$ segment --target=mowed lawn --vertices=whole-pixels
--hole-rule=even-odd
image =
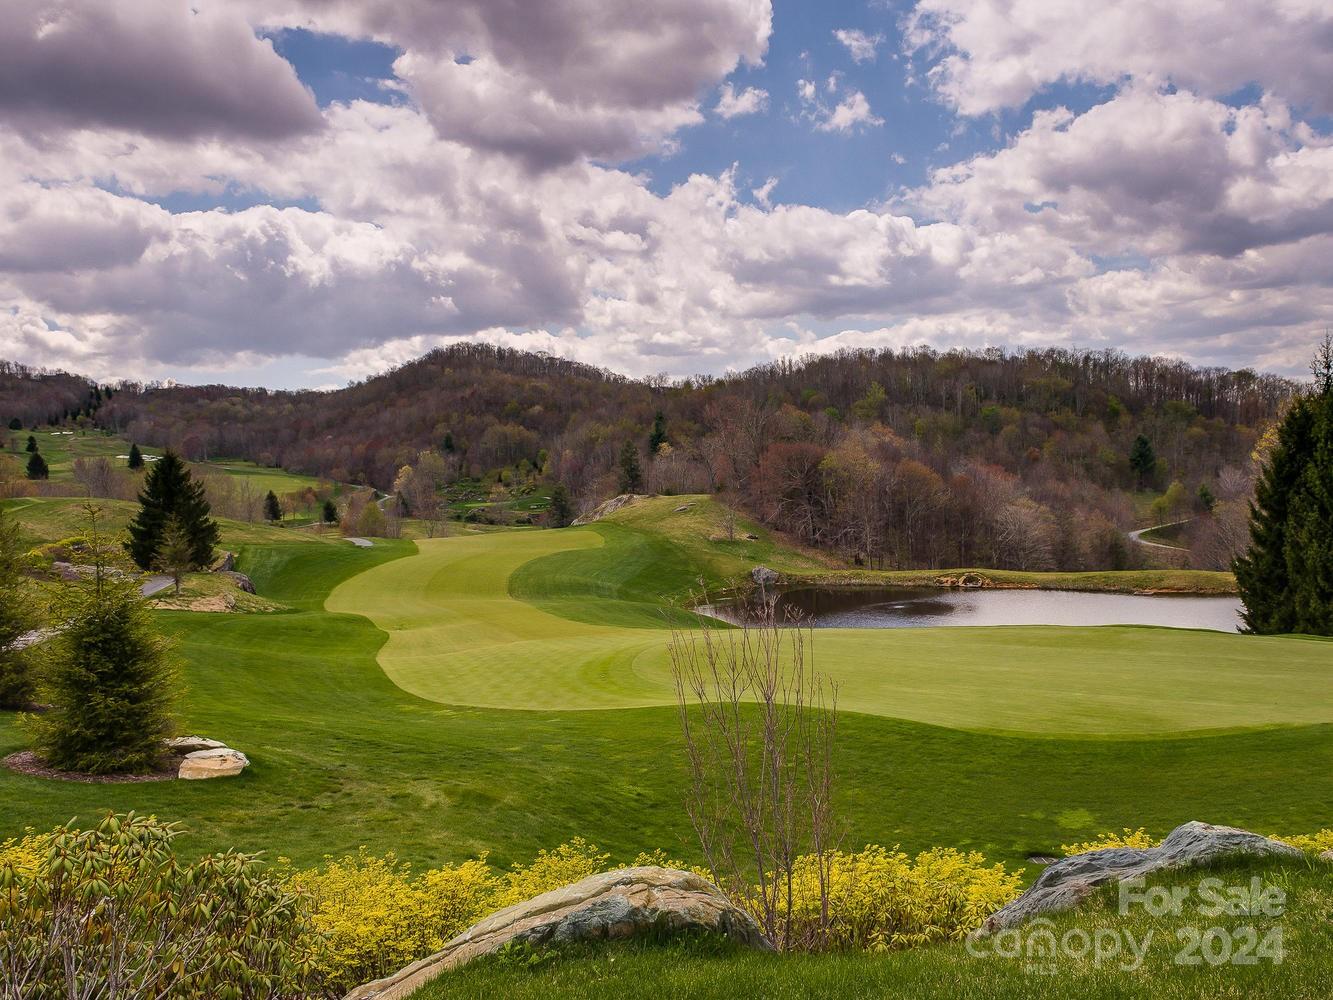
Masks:
[[[577,835],[596,841],[622,861],[657,846],[686,859],[700,860],[683,804],[685,768],[674,707],[584,711],[519,711],[445,705],[413,696],[390,682],[375,659],[387,638],[365,616],[325,611],[324,600],[340,584],[397,560],[409,565],[416,547],[408,541],[379,542],[371,549],[288,540],[248,544],[240,561],[264,595],[294,610],[264,615],[161,613],[160,620],[177,641],[185,669],[184,729],[225,740],[247,752],[253,764],[241,777],[224,781],[89,785],[45,781],[0,770],[0,839],[77,818],[86,823],[109,809],[146,811],[186,825],[186,850],[257,849],[305,865],[364,847],[433,865],[482,855],[502,866]],[[1301,832],[1328,825],[1327,803],[1333,798],[1333,726],[1284,727],[1236,734],[1164,738],[1025,738],[973,732],[848,712],[840,724],[839,795],[849,843],[900,843],[911,851],[939,844],[976,849],[1013,865],[1104,829],[1143,825],[1159,836],[1187,819],[1198,818],[1278,832]],[[0,712],[0,756],[27,745],[19,717]],[[621,622],[653,619],[644,602],[628,600],[597,604]],[[622,561],[632,598],[637,574],[651,573],[654,559]],[[497,660],[493,688],[509,685],[524,665]],[[548,544],[589,533],[528,532]]]
[[[658,595],[680,591],[683,582],[716,575],[696,554],[638,525],[606,522],[583,528],[420,540],[415,553],[349,578],[332,591],[328,610],[365,615],[389,636],[377,657],[386,674],[406,692],[443,704],[505,709],[574,711],[675,704],[668,660],[669,623],[688,628],[700,623],[678,606],[663,606]],[[1142,735],[1333,722],[1333,643],[1315,639],[1252,637],[1203,631],[1126,627],[1077,628],[1019,627],[879,630],[819,629],[813,640],[816,664],[839,683],[838,705],[849,711],[965,729],[1028,734]]]

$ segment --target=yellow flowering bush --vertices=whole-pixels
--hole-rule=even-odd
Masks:
[[[494,908],[500,908],[529,899],[540,894],[581,880],[593,874],[608,870],[609,854],[600,852],[596,846],[576,836],[570,841],[550,851],[542,850],[526,867],[516,864],[502,876],[502,883],[497,893]]]
[[[0,868],[7,868],[19,877],[30,878],[36,875],[44,859],[49,846],[49,836],[36,834],[30,828],[21,839],[10,838],[0,843]]]
[[[439,950],[444,943],[493,908],[496,882],[484,858],[413,875],[409,864],[399,861],[393,853],[377,858],[362,848],[357,855],[328,860],[322,869],[297,872],[289,876],[290,885],[309,896],[314,929],[324,939],[317,964],[329,983],[347,990]]]
[[[1020,873],[1008,871],[1003,864],[987,864],[982,854],[938,847],[912,857],[901,851],[871,845],[855,853],[832,852],[827,856],[828,868],[830,931],[821,946],[838,949],[890,950],[939,941],[962,939],[991,913],[1021,893]],[[821,915],[819,855],[806,855],[796,860],[789,937],[793,943],[815,942]]]
[[[1144,828],[1133,829],[1125,827],[1121,833],[1107,832],[1097,835],[1093,840],[1081,843],[1061,845],[1061,850],[1066,857],[1098,850],[1122,847],[1144,849],[1157,846],[1159,842],[1153,839]]]
[[[1273,839],[1281,841],[1297,848],[1308,854],[1318,855],[1324,851],[1333,850],[1333,829],[1322,829],[1312,834],[1281,836],[1274,835]]]

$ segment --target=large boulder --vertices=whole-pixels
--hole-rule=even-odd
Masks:
[[[347,995],[346,1000],[401,1000],[441,974],[482,956],[493,954],[511,941],[536,945],[555,945],[576,941],[624,939],[646,934],[720,933],[744,945],[763,950],[773,949],[751,917],[728,901],[714,885],[693,873],[651,866],[621,869],[596,875],[494,913],[452,939],[442,950],[388,977],[359,987]]]
[[[186,780],[201,780],[239,775],[249,763],[245,755],[239,751],[225,747],[200,750],[186,754],[179,767],[178,778]]]
[[[1020,924],[1040,914],[1072,909],[1101,885],[1140,877],[1166,869],[1203,865],[1225,856],[1236,855],[1301,857],[1301,851],[1289,845],[1245,830],[1193,821],[1175,828],[1159,846],[1145,849],[1109,848],[1068,857],[1051,864],[1025,893],[990,916],[975,934],[984,935]]]
[[[751,577],[754,583],[764,592],[775,586],[780,580],[780,576],[778,572],[770,568],[762,566],[752,568]]]
[[[252,595],[256,593],[256,589],[252,580],[245,574],[232,570],[226,571],[219,571],[221,575],[233,581],[233,582],[239,590]]]
[[[600,520],[621,509],[645,497],[644,495],[632,494],[621,494],[604,502],[593,510],[580,516],[572,522],[572,526],[580,526],[590,524]]]

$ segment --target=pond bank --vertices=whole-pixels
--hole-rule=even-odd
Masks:
[[[1205,596],[1232,596],[1239,593],[1232,573],[1172,569],[1150,570],[1075,572],[1037,572],[979,569],[940,569],[936,570],[835,570],[782,574],[782,585],[837,588],[876,587],[915,589],[1027,589],[1139,595],[1170,594]]]

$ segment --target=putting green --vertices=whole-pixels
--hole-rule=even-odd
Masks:
[[[1196,631],[1126,627],[1077,628],[1001,627],[817,631],[813,648],[819,667],[837,680],[841,709],[969,729],[1042,734],[1154,734],[1333,721],[1333,643],[1299,638],[1265,638]],[[365,615],[389,635],[377,658],[387,675],[403,689],[438,703],[507,709],[569,710],[641,707],[675,702],[667,658],[668,632],[660,629],[603,624],[615,614],[564,616],[511,596],[510,580],[518,569],[544,557],[556,557],[524,570],[528,578],[550,564],[549,607],[616,599],[612,587],[606,596],[559,592],[578,583],[568,570],[581,551],[600,566],[608,565],[605,545],[629,548],[624,527],[603,534],[593,527],[560,531],[496,533],[419,541],[417,554],[374,567],[340,584],[326,601],[327,610]]]

